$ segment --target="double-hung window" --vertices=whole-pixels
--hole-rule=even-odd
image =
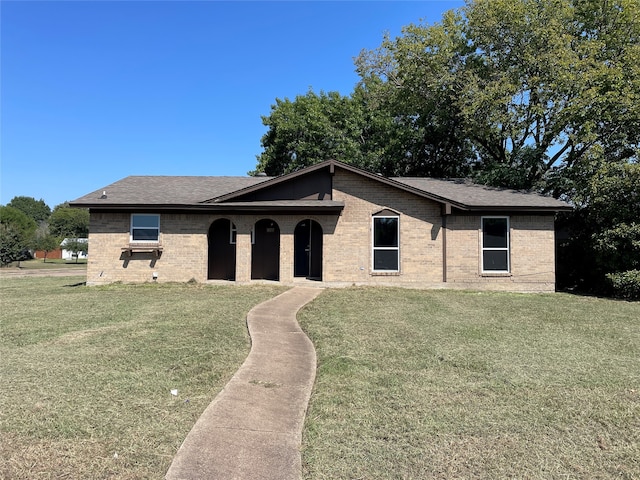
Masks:
[[[382,213],[372,217],[373,272],[399,272],[399,216]]]
[[[482,217],[482,273],[510,273],[510,250],[509,227],[509,217]]]
[[[144,242],[155,243],[159,242],[160,222],[160,215],[156,214],[131,214],[131,227],[130,238],[131,242]]]

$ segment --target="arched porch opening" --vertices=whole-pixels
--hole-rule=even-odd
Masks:
[[[280,246],[280,229],[277,223],[270,219],[263,219],[256,222],[254,229],[254,237],[252,246],[251,269],[251,279],[279,280]]]
[[[208,279],[227,280],[234,281],[236,269],[236,229],[234,224],[228,219],[218,219],[212,223],[209,229],[208,240]]]
[[[314,280],[322,281],[322,271],[323,233],[321,225],[317,222],[311,219],[307,219],[298,223],[294,231],[294,277],[304,277]]]

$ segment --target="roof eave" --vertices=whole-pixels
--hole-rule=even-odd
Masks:
[[[295,213],[312,212],[323,214],[340,213],[344,208],[343,202],[334,202],[331,204],[323,204],[319,202],[317,205],[263,205],[255,204],[235,205],[227,203],[199,204],[88,204],[83,204],[75,203],[71,206],[78,208],[87,208],[93,211],[107,211],[112,212],[116,211],[127,212],[154,211],[165,211],[170,212],[185,211],[218,213],[223,212],[258,213]]]
[[[548,213],[553,213],[563,211],[570,211],[574,209],[569,206],[503,206],[497,206],[468,206],[462,210],[473,212],[507,212]]]

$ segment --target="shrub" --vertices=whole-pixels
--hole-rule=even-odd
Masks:
[[[630,271],[611,273],[607,274],[606,276],[612,287],[614,296],[620,298],[631,300],[640,300],[640,270],[628,270]]]

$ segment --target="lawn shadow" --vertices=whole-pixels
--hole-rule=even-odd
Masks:
[[[73,287],[86,286],[86,281],[82,282],[81,282],[73,284],[64,285],[64,287]]]

